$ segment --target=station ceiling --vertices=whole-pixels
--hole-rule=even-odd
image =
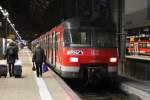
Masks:
[[[93,18],[96,16],[98,16],[99,10],[99,5],[105,5],[108,3],[105,1],[109,1],[109,0],[0,0],[0,5],[4,8],[9,12],[9,16],[12,21],[15,25],[15,27],[19,32],[23,39],[30,40],[34,39],[35,37],[40,35],[48,31],[53,27],[59,23],[63,20],[70,17],[87,16],[92,16]],[[103,2],[100,4],[100,1]]]
[[[15,24],[15,28],[19,31],[19,34],[23,37],[21,38],[29,39],[33,39],[37,36],[41,35],[42,33],[47,31],[51,29],[51,27],[56,23],[52,20],[48,20],[50,19],[53,19],[51,18],[48,19],[48,17],[49,16],[53,16],[49,13],[46,11],[52,12],[52,10],[50,10],[54,7],[51,7],[51,4],[54,5],[56,1],[57,0],[0,0],[0,5],[9,12],[9,17],[12,22],[13,23]],[[44,15],[47,13],[48,13],[48,15]],[[55,14],[54,17],[56,16]],[[50,22],[52,23],[47,23]],[[55,12],[54,10],[53,12]]]

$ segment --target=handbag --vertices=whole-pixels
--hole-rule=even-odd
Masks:
[[[44,73],[48,71],[49,71],[48,66],[48,64],[44,63],[42,67],[42,72]]]
[[[34,64],[33,62],[32,71],[35,71],[36,69],[35,65]]]

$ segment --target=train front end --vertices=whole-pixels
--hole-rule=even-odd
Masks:
[[[118,51],[117,47],[116,34],[113,32],[109,32],[106,30],[102,28],[92,27],[79,27],[81,28],[76,28],[66,29],[64,33],[64,46],[62,56],[63,56],[62,63],[63,66],[61,67],[62,73],[61,71],[61,76],[68,78],[79,78],[83,79],[88,78],[86,79],[95,78],[114,77],[118,76],[117,75],[118,57]]]

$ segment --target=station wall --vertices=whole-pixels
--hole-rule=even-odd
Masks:
[[[150,12],[149,14],[150,10],[150,1],[148,0],[125,0],[125,29],[129,29],[141,27],[145,26],[149,26],[150,24]]]

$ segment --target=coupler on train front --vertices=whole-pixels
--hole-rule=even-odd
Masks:
[[[85,84],[89,84],[93,83],[91,84],[95,83],[94,84],[98,83],[103,80],[105,80],[111,83],[112,84],[116,83],[118,80],[117,70],[115,73],[115,71],[113,72],[109,72],[108,68],[109,69],[107,65],[102,65],[88,64],[83,64],[80,66],[79,77]]]

